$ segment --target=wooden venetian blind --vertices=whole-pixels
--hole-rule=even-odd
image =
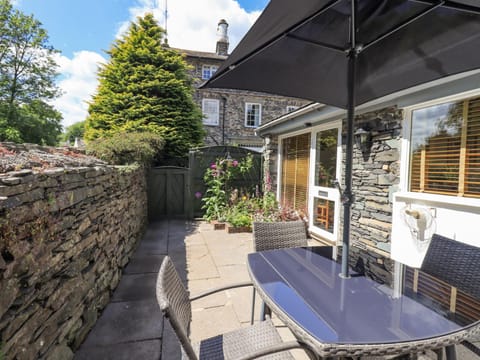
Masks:
[[[309,164],[310,148],[310,133],[284,139],[282,143],[282,172],[281,201],[282,205],[305,211],[307,207],[308,187]]]
[[[410,189],[412,191],[461,196],[480,197],[480,97],[453,104],[450,108],[446,119],[440,128],[426,138],[423,145],[412,151],[411,156]],[[421,122],[412,126],[422,126]]]
[[[406,267],[405,272],[405,292],[414,294],[427,302],[433,301],[437,305],[439,310],[454,315],[459,322],[469,323],[480,319],[480,300],[475,298],[436,278],[417,269]]]
[[[465,196],[473,196],[477,197],[480,196],[480,98],[476,98],[468,101],[468,122],[466,128],[466,132],[465,175],[465,180],[464,192]]]

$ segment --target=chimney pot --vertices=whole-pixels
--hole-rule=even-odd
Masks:
[[[218,24],[217,30],[217,34],[216,53],[219,55],[228,55],[229,40],[228,37],[228,23],[223,19],[221,19]]]

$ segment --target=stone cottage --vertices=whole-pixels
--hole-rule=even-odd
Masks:
[[[352,255],[349,262],[353,265],[360,265],[388,283],[395,284],[395,277],[403,273],[404,269],[399,263],[418,268],[426,250],[426,244],[434,233],[477,246],[480,242],[473,224],[480,222],[480,70],[423,85],[373,101],[358,108],[355,123],[355,137],[353,175],[353,191],[355,199],[352,209],[351,232]],[[310,232],[313,237],[327,244],[342,245],[342,211],[341,190],[344,176],[345,124],[346,111],[321,104],[310,104],[259,127],[256,132],[264,139],[265,181],[274,188],[281,203],[305,211],[308,215]],[[421,212],[423,221],[419,222],[411,215],[413,211]]]
[[[228,32],[228,23],[222,19],[218,24],[217,33],[218,39],[215,52],[205,52],[190,50],[176,49],[185,56],[186,62],[192,66],[190,71],[196,90],[194,95],[196,103],[202,110],[204,116],[203,123],[207,134],[205,140],[205,145],[236,145],[260,151],[262,147],[262,139],[255,134],[255,129],[261,125],[269,122],[273,119],[309,103],[305,100],[249,91],[221,89],[197,89],[201,84],[210,78],[227,58],[229,45]]]

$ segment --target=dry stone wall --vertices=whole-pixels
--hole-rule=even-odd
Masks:
[[[24,169],[0,174],[0,335],[1,349],[6,359],[71,359],[75,350],[81,343],[94,324],[100,312],[109,301],[112,291],[119,282],[122,268],[126,265],[145,229],[147,209],[145,170],[138,167],[114,167],[98,164],[93,166],[50,168],[39,170]]]

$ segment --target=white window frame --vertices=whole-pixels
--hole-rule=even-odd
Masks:
[[[319,187],[314,187],[316,146],[316,134],[321,131],[338,128],[337,157],[337,176],[340,183],[342,180],[342,175],[344,170],[342,166],[343,153],[342,150],[342,138],[341,134],[342,124],[342,120],[334,119],[313,127],[283,134],[278,136],[277,155],[278,153],[277,168],[277,174],[282,174],[283,140],[290,137],[301,135],[306,133],[310,133],[310,142],[309,185],[309,191],[307,197],[307,201],[309,217],[309,231],[337,245],[341,243],[340,230],[341,207],[340,194],[337,188],[324,188],[329,194],[325,199],[335,202],[335,206],[334,229],[332,233],[323,230],[313,226],[313,199],[317,196],[316,192]],[[277,187],[276,196],[277,200],[281,200],[282,176],[277,176]]]
[[[204,115],[203,120],[203,125],[217,126],[219,125],[220,109],[220,101],[217,99],[206,98],[202,99],[202,114]],[[207,112],[208,108],[208,103],[216,107],[216,113],[212,112]]]
[[[456,208],[475,209],[474,212],[480,211],[480,202],[479,198],[460,197],[453,195],[448,195],[428,193],[410,192],[410,139],[412,127],[412,119],[413,111],[424,108],[439,105],[444,103],[460,101],[468,98],[480,96],[480,90],[477,89],[452,95],[446,97],[442,97],[408,106],[403,107],[404,113],[402,131],[400,166],[400,178],[399,187],[394,196],[394,207],[398,197],[405,199],[411,199],[412,203],[438,208],[455,206]],[[403,269],[404,265],[399,261],[395,261],[393,284],[395,294],[399,296],[402,290],[401,286],[403,277]],[[392,219],[392,232],[396,231],[395,219]]]
[[[256,128],[261,125],[262,113],[262,105],[259,103],[246,102],[245,105],[245,121],[244,123],[246,128]],[[258,106],[258,119],[255,119],[255,124],[253,125],[249,125],[248,122],[249,107],[253,107],[251,106]]]
[[[207,80],[211,78],[216,72],[218,70],[218,66],[214,65],[210,65],[204,64],[202,66],[202,73],[201,75],[203,80]]]
[[[472,97],[480,96],[480,90],[474,90],[436,99],[411,106],[403,108],[404,112],[403,127],[401,147],[400,176],[399,191],[406,192],[434,200],[446,200],[453,197],[457,203],[469,202],[468,197],[458,197],[454,195],[446,195],[425,193],[411,192],[409,187],[410,171],[410,139],[412,127],[412,116],[414,111],[416,110],[439,105],[444,103],[460,101]]]

